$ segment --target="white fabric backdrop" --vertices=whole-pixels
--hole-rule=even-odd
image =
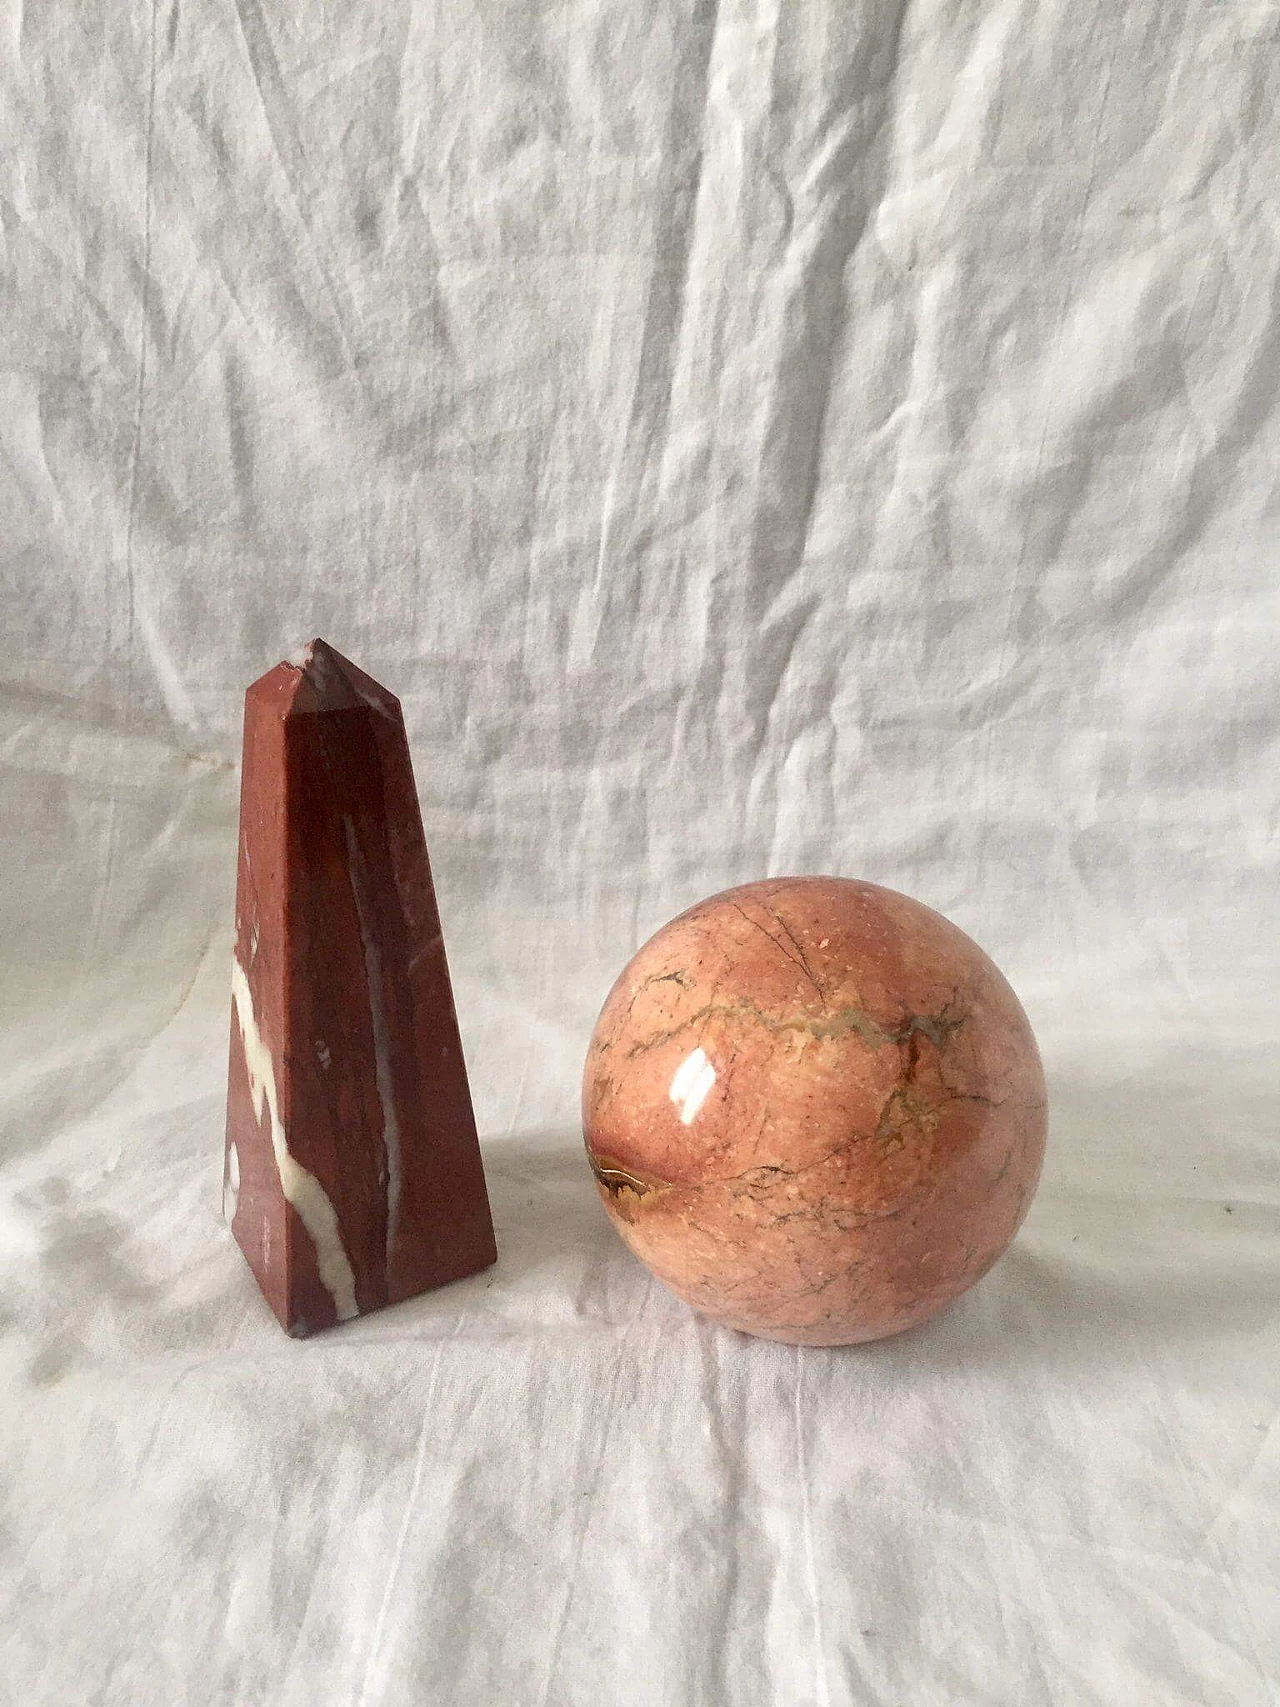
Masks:
[[[1280,15],[1269,0],[646,1],[371,0],[362,6],[217,0],[88,6],[0,2],[0,791],[0,1112],[0,1697],[15,1703],[538,1706],[1255,1706],[1280,1699],[1280,1167],[1277,1163],[1278,523]],[[885,880],[948,912],[1005,966],[1041,1035],[1053,1105],[1046,1181],[1013,1253],[969,1298],[927,1329],[874,1348],[800,1353],[711,1330],[650,1283],[605,1225],[579,1152],[576,1081],[593,1014],[622,961],[666,916],[732,880],[815,869]],[[491,1273],[302,1345],[282,1337],[217,1217],[240,699],[249,679],[320,632],[404,698],[491,1180],[502,1259]]]

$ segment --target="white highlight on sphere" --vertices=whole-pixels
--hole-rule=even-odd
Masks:
[[[687,1056],[675,1073],[669,1091],[670,1100],[679,1107],[681,1124],[689,1125],[699,1112],[716,1081],[716,1071],[702,1048],[698,1047]]]

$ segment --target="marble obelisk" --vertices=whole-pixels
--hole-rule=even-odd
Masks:
[[[246,693],[224,1187],[225,1215],[271,1307],[290,1334],[303,1335],[483,1269],[497,1254],[440,924],[401,710],[396,698],[320,639],[258,679]]]

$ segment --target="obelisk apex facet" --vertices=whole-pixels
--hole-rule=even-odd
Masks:
[[[287,1331],[302,1335],[483,1269],[497,1254],[431,874],[400,706],[396,698],[320,639],[252,684],[246,693],[223,1209],[265,1295]]]

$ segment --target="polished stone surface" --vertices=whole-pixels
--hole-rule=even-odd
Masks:
[[[1001,1256],[1021,1222],[1039,1177],[1046,1136],[1045,1081],[1031,1028],[1011,988],[987,956],[959,929],[920,903],[877,885],[832,878],[791,878],[754,883],[710,898],[666,925],[627,965],[604,1004],[587,1057],[583,1096],[585,1138],[603,1204],[629,1247],[671,1288],[699,1311],[744,1332],[796,1343],[843,1344],[883,1337],[921,1322],[974,1284]]]
[[[305,1334],[479,1270],[496,1259],[492,1225],[436,903],[401,711],[396,698],[320,639],[255,682],[246,694],[223,1210],[272,1309],[290,1333]]]

